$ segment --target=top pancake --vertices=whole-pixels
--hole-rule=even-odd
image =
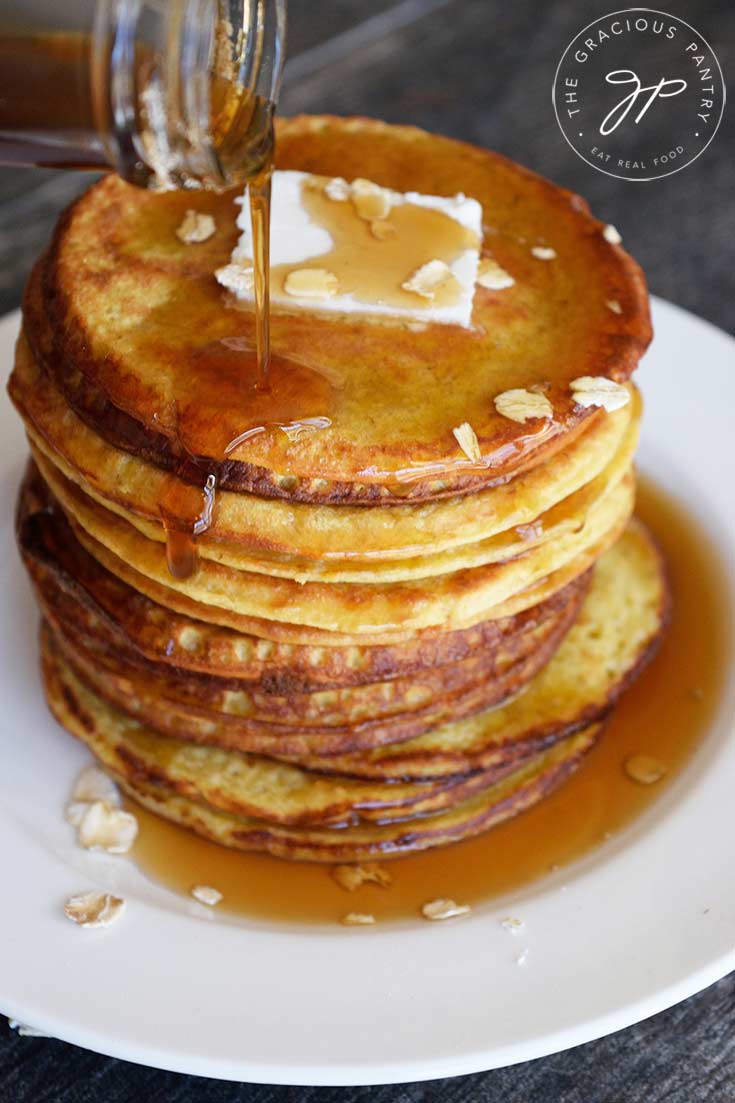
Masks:
[[[627,379],[650,338],[646,291],[639,268],[619,246],[608,243],[582,200],[492,153],[417,130],[362,119],[298,118],[280,124],[277,165],[326,175],[367,176],[396,190],[451,195],[461,191],[478,199],[485,209],[484,247],[515,279],[514,286],[498,292],[476,289],[472,330],[437,324],[420,329],[402,324],[273,312],[274,362],[270,395],[253,390],[253,356],[220,343],[228,337],[253,341],[253,312],[229,308],[212,272],[227,261],[237,236],[234,194],[148,194],[110,176],[93,187],[62,219],[51,247],[28,286],[24,326],[35,356],[80,416],[111,444],[200,485],[203,458],[222,488],[296,501],[353,502],[433,498],[497,483],[548,458],[604,413],[575,405],[568,383],[582,374]],[[535,419],[523,425],[497,415],[492,401],[500,391],[542,383],[554,410],[553,423]],[[225,446],[252,426],[315,417],[329,418],[331,425],[292,441],[277,427],[258,434],[224,459]],[[218,230],[208,242],[184,246],[174,233],[188,207],[213,214]],[[464,457],[451,431],[465,421],[472,423],[485,459],[481,467]],[[530,249],[538,244],[554,247],[554,261],[537,260]],[[605,306],[612,299],[621,305],[620,315]]]
[[[209,528],[198,540],[200,550],[212,542],[236,546],[279,572],[279,561],[318,560],[329,569],[426,556],[473,544],[536,521],[543,513],[591,484],[611,462],[619,462],[636,447],[641,402],[636,389],[630,385],[632,402],[603,418],[596,420],[550,460],[503,484],[474,493],[444,499],[401,503],[388,510],[381,504],[332,506],[274,500],[225,490],[218,493]],[[161,524],[160,505],[168,499],[175,477],[106,443],[77,416],[43,370],[34,362],[23,334],[16,345],[15,365],[8,384],[9,395],[24,420],[31,442],[67,477],[100,503],[131,520],[131,515]],[[193,499],[201,501],[201,492],[191,487]]]

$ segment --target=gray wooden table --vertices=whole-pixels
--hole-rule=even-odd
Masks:
[[[597,215],[616,225],[647,274],[651,290],[731,331],[735,328],[733,284],[735,228],[732,179],[735,148],[728,109],[715,141],[698,161],[676,175],[645,185],[630,184],[595,172],[572,153],[556,126],[549,95],[555,68],[566,43],[586,24],[618,6],[609,0],[370,0],[327,0],[320,4],[291,0],[289,63],[282,101],[282,112],[321,111],[374,115],[391,121],[408,122],[493,147],[587,197]],[[735,1103],[735,975],[682,1004],[625,1031],[571,1051],[512,1068],[450,1080],[386,1088],[329,1089],[281,1088],[226,1084],[128,1065],[51,1040],[18,1037],[0,1018],[0,1103],[176,1103],[195,1100],[199,1103],[281,1103],[286,1100],[388,1103],[438,1100],[531,1103]],[[89,181],[83,175],[0,169],[0,313],[18,306],[24,279],[60,211]],[[735,71],[735,5],[732,0],[666,0],[665,9],[697,27],[716,50],[726,78]]]

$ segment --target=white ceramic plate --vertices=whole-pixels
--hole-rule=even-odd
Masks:
[[[600,1037],[680,1001],[735,968],[735,829],[732,794],[735,747],[732,697],[688,768],[640,821],[558,878],[535,884],[512,899],[527,924],[521,936],[509,937],[497,920],[508,913],[509,900],[490,903],[457,923],[388,925],[371,929],[274,927],[208,912],[147,881],[128,860],[80,852],[62,818],[62,807],[86,752],[52,722],[43,704],[37,672],[36,612],[13,545],[12,509],[26,451],[19,423],[5,399],[0,410],[0,494],[2,525],[0,655],[0,830],[4,857],[0,916],[0,1007],[4,1012],[75,1044],[128,1060],[211,1077],[286,1084],[339,1085],[412,1081],[468,1073],[531,1059]],[[648,401],[639,466],[684,501],[731,565],[734,472],[735,341],[673,305],[654,303],[656,339],[639,376]],[[60,905],[71,892],[95,886],[111,888],[128,898],[127,912],[114,928],[84,932],[63,919]],[[0,322],[0,351],[9,365],[18,324],[17,315]],[[515,962],[522,948],[530,949],[525,968]]]

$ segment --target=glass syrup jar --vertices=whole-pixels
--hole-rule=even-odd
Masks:
[[[62,168],[112,169],[130,183],[160,188],[199,187],[218,190],[243,183],[267,170],[273,147],[273,116],[282,70],[285,45],[285,0],[63,0],[24,0],[0,0],[0,163]]]

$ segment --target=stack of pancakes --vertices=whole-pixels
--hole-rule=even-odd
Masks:
[[[491,153],[415,130],[364,120],[301,117],[279,126],[277,164],[327,176],[366,177],[399,191],[476,196],[485,211],[483,250],[514,277],[513,287],[476,290],[471,328],[280,312],[272,315],[274,358],[267,392],[252,377],[253,315],[227,303],[213,273],[228,261],[238,235],[233,195],[149,194],[107,177],[68,211],[29,281],[10,392],[27,428],[33,459],[18,502],[18,540],[41,607],[44,684],[51,710],[138,802],[227,846],[264,850],[282,857],[328,861],[395,855],[471,836],[533,804],[569,775],[598,737],[615,699],[650,653],[665,619],[666,591],[659,556],[642,526],[631,520],[640,401],[628,379],[650,337],[645,287],[637,267],[576,197]],[[626,384],[628,402],[614,411],[578,403],[569,383],[585,375]],[[517,421],[498,412],[493,399],[517,388],[548,398],[554,416]],[[175,234],[188,208],[212,215],[217,231],[205,242],[184,245]],[[471,424],[481,455],[463,451],[452,430]],[[538,259],[532,248],[554,249],[554,259]]]

